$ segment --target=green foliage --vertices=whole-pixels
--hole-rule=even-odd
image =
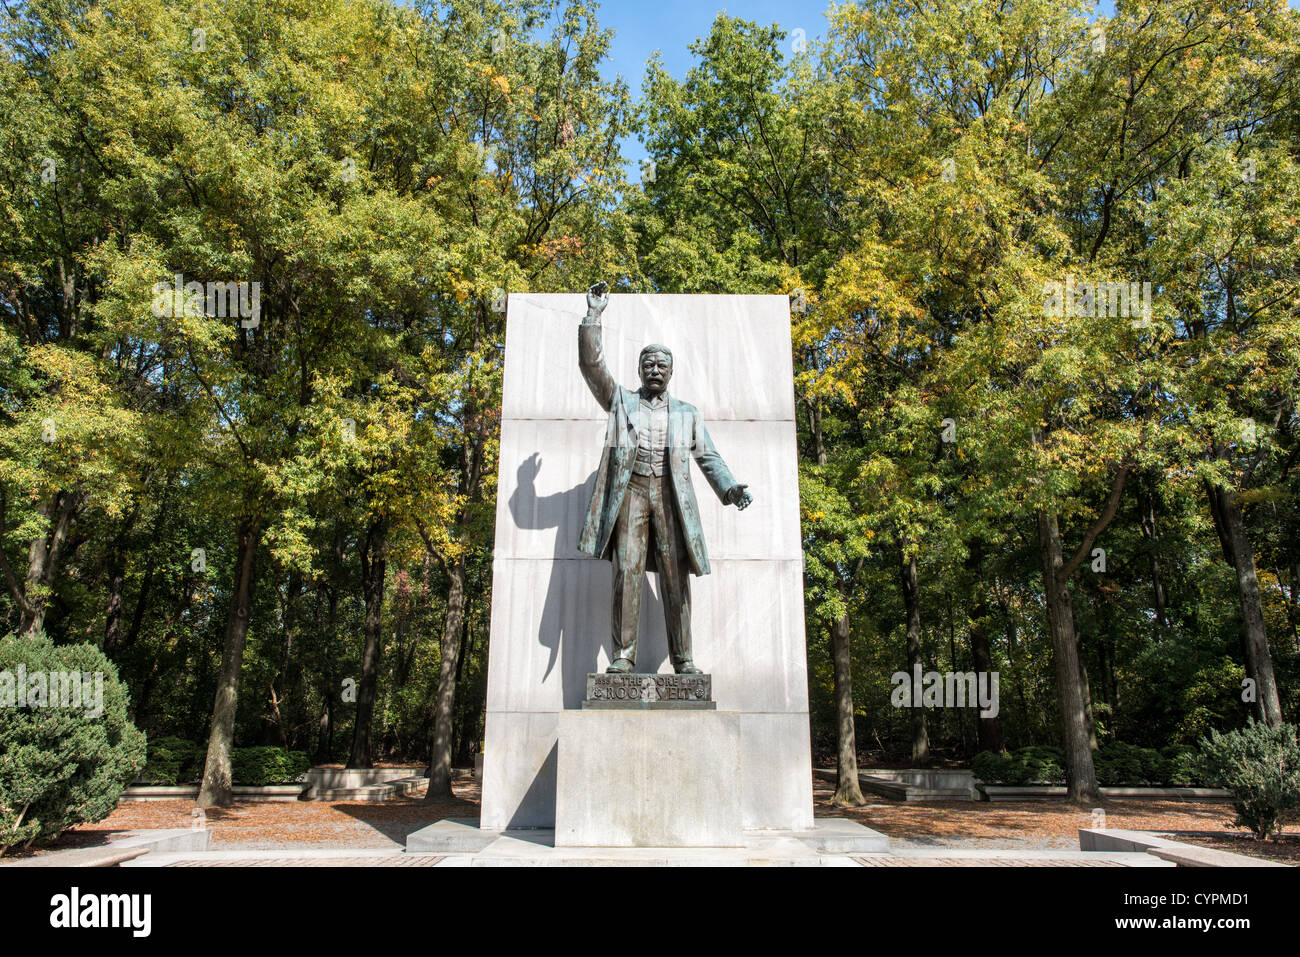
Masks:
[[[1099,748],[1094,757],[1094,763],[1099,783],[1104,786],[1137,786],[1145,784],[1153,785],[1162,783],[1166,775],[1165,760],[1157,750],[1117,742]]]
[[[15,845],[51,840],[72,825],[102,820],[113,810],[123,789],[137,774],[145,762],[146,738],[127,718],[128,692],[113,666],[98,649],[88,644],[57,646],[40,634],[28,637],[10,635],[0,639],[0,853]],[[19,667],[23,667],[29,680],[37,673],[45,674],[45,706],[17,707]],[[58,698],[70,706],[54,706],[53,673],[76,673],[82,681],[81,706],[71,706],[76,697]],[[91,695],[86,695],[85,675],[98,676],[90,681]],[[28,688],[27,701],[34,702],[35,689]]]
[[[1202,743],[1195,763],[1208,782],[1231,790],[1236,816],[1233,826],[1247,828],[1259,839],[1280,835],[1283,825],[1295,818],[1300,808],[1300,742],[1296,725],[1288,724],[1272,727],[1252,721],[1244,728],[1228,733],[1212,732]]]
[[[150,784],[165,785],[174,785],[193,782],[202,772],[206,750],[203,745],[178,737],[170,736],[149,741],[146,765],[139,779]]]
[[[232,749],[232,777],[235,784],[250,786],[293,783],[310,768],[310,763],[304,751],[288,751],[282,748],[265,746]]]
[[[1098,748],[1094,760],[1099,783],[1104,786],[1136,786],[1189,785],[1194,782],[1195,771],[1191,763],[1191,751],[1171,746],[1161,751],[1117,742]],[[1031,783],[1058,784],[1065,781],[1064,755],[1058,747],[1030,746],[1006,753],[981,752],[973,759],[972,767],[978,779],[988,784],[1021,785]]]
[[[1163,783],[1170,786],[1193,786],[1202,782],[1196,766],[1196,752],[1192,749],[1169,746],[1159,751],[1164,761]]]
[[[492,305],[496,292],[577,291],[599,277],[617,277],[621,290],[643,284],[624,207],[623,142],[630,104],[625,82],[601,77],[611,38],[587,2],[460,0],[416,7],[379,0],[216,0],[202,9],[170,0],[108,0],[101,4],[19,4],[0,11],[0,218],[5,236],[0,246],[0,554],[13,564],[56,531],[75,547],[47,549],[47,568],[16,569],[17,587],[0,593],[0,616],[24,626],[44,614],[52,636],[102,635],[105,650],[131,679],[142,727],[197,740],[205,735],[231,604],[240,523],[261,529],[235,736],[241,745],[286,740],[329,761],[347,747],[357,708],[340,696],[343,677],[359,675],[366,606],[360,564],[378,557],[384,586],[419,579],[414,601],[382,595],[376,735],[377,757],[428,755],[428,675],[437,668],[450,568],[463,563],[468,582],[489,580],[505,315]],[[259,320],[155,309],[154,285],[179,273],[190,281],[259,283]],[[488,602],[470,601],[463,617],[470,650],[459,673],[470,696],[455,725],[465,741],[480,738]],[[187,776],[160,752],[150,774]],[[384,529],[372,556],[356,548],[371,527]]]
[[[1018,785],[1033,784],[1055,784],[1064,780],[1064,754],[1060,748],[1049,746],[1028,746],[1002,755],[987,751],[978,753],[971,764],[976,778],[987,784]]]

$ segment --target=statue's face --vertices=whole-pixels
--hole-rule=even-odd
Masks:
[[[656,352],[647,353],[641,357],[640,376],[643,388],[651,395],[659,395],[666,391],[672,372],[672,358],[663,352]]]

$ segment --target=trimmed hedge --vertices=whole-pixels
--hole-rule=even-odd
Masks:
[[[285,783],[293,783],[311,767],[305,751],[287,751],[281,747],[262,747],[237,748],[232,751],[232,777],[234,783],[247,786],[261,786]]]
[[[206,751],[202,745],[179,737],[166,737],[149,742],[147,763],[139,779],[149,784],[166,785],[189,784],[201,778]]]
[[[231,761],[233,784],[245,786],[263,786],[272,784],[293,783],[310,768],[310,764],[305,751],[289,751],[272,745],[232,749]],[[201,782],[206,759],[206,749],[204,745],[177,737],[166,737],[149,744],[147,765],[138,779],[143,783],[158,785],[184,785]]]
[[[1064,755],[1060,748],[1049,746],[1029,746],[1015,751],[1000,754],[986,751],[978,753],[972,763],[972,768],[977,779],[987,784],[1021,785],[1032,784],[1054,784],[1064,780]]]
[[[1118,742],[1099,748],[1093,755],[1098,782],[1102,786],[1190,786],[1198,781],[1191,753],[1171,746],[1159,751]],[[1039,784],[1063,785],[1066,780],[1064,753],[1060,748],[1048,746],[1032,746],[1001,754],[982,752],[973,759],[972,766],[976,778],[987,784],[1014,785]]]
[[[56,646],[42,635],[31,637],[10,635],[0,638],[0,855],[10,847],[52,840],[72,825],[103,820],[115,808],[121,793],[145,764],[146,736],[128,720],[128,693],[113,664],[91,644]],[[51,676],[72,673],[91,676],[88,702],[86,681],[82,680],[75,703],[71,682],[55,684]],[[30,683],[37,675],[43,676],[44,690]]]

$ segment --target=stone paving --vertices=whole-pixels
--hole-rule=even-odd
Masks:
[[[826,856],[809,861],[737,857],[733,860],[718,854],[701,854],[697,861],[650,854],[634,854],[621,861],[606,855],[599,859],[576,859],[549,862],[563,866],[689,866],[694,863],[706,866],[759,866],[806,864],[818,866],[907,867],[1140,867],[1160,866],[1164,863],[1144,854],[1043,857],[1011,853],[1003,856],[986,855],[956,856],[905,856],[888,854],[838,857]],[[216,853],[201,855],[155,855],[153,862],[137,861],[125,866],[180,867],[397,867],[484,866],[497,863],[507,866],[527,866],[525,861],[474,860],[475,855],[407,855],[401,852],[380,856],[354,857],[340,851],[329,855],[260,857],[223,855]]]
[[[392,850],[338,848],[286,851],[231,850],[154,852],[122,864],[127,867],[429,867],[540,866],[695,866],[996,867],[1167,867],[1172,865],[1144,852],[1117,852],[973,850],[959,848],[909,849],[878,853],[826,853],[786,840],[759,841],[743,848],[624,848],[620,849],[556,848],[549,843],[504,838],[480,852],[424,854]]]

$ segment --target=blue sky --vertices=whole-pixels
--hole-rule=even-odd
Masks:
[[[604,0],[597,13],[600,24],[615,31],[608,59],[601,71],[608,79],[620,74],[627,82],[634,100],[639,98],[647,60],[655,50],[661,51],[666,70],[681,79],[694,63],[688,48],[691,43],[708,33],[711,23],[719,11],[724,10],[729,15],[764,24],[777,23],[789,32],[802,28],[809,41],[824,37],[827,24],[825,12],[830,6],[829,0]],[[636,138],[627,138],[622,145],[623,154],[628,160],[628,178],[633,182],[637,176],[637,163],[644,153]],[[1111,15],[1114,3],[1103,0],[1097,7],[1100,14]],[[1293,8],[1300,7],[1300,0],[1288,0]]]
[[[606,65],[606,75],[622,74],[636,95],[639,91],[646,61],[656,49],[662,51],[665,67],[675,76],[682,78],[694,60],[688,49],[691,43],[708,33],[712,22],[719,11],[725,10],[728,15],[764,24],[777,23],[787,30],[804,29],[808,39],[824,36],[827,22],[824,12],[831,6],[827,0],[741,0],[737,2],[712,0],[607,0],[601,4],[597,17],[603,27],[615,29],[610,61]]]

